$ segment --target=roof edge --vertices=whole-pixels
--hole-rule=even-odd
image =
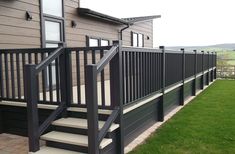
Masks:
[[[119,18],[115,17],[105,14],[92,10],[88,8],[83,8],[79,7],[78,6],[77,11],[79,15],[88,16],[100,19],[111,22],[116,24],[127,25],[133,25],[134,23],[141,22],[149,20],[152,20],[157,18],[161,18],[161,15],[145,16],[138,17],[124,18]]]

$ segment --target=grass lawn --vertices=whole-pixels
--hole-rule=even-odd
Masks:
[[[229,80],[218,80],[198,96],[191,103],[186,106],[154,133],[145,143],[146,144],[141,145],[129,154],[213,154],[235,154],[235,81]]]

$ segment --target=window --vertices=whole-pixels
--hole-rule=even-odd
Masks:
[[[98,39],[90,38],[89,41],[89,47],[95,47],[99,46],[99,40]]]
[[[55,16],[62,17],[62,0],[44,0],[42,1],[43,7],[43,13],[46,14]]]
[[[132,32],[132,46],[137,47],[144,47],[144,35],[139,33],[136,33]]]
[[[109,46],[109,41],[107,40],[101,39],[101,46]]]
[[[87,46],[90,47],[94,47],[105,46],[109,46],[109,40],[105,39],[98,38],[88,37],[87,35]]]
[[[60,31],[61,27],[60,29],[60,23],[56,22],[49,21],[45,21],[45,36],[47,41],[61,41]]]

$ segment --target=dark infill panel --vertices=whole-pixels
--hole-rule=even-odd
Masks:
[[[157,109],[157,104],[159,101],[159,99],[156,99],[136,109],[125,114],[123,119],[124,125],[123,123],[124,129],[125,143],[123,144],[127,145],[129,143],[145,130],[147,128],[151,125],[157,122],[157,114],[158,116]]]
[[[166,87],[176,83],[182,81],[182,54],[174,53],[166,53],[166,69],[165,67],[166,75]]]
[[[193,76],[194,74],[194,69],[195,65],[194,67],[195,63],[195,54],[186,54],[185,57],[185,78],[188,78]]]
[[[201,76],[197,78],[196,81],[196,89],[197,91],[201,90],[201,80],[202,76]]]
[[[4,132],[18,135],[27,136],[27,111],[25,107],[21,107],[5,106],[0,106],[2,112],[2,116],[4,127]],[[39,109],[39,123],[41,124],[52,112],[52,110]]]
[[[184,96],[186,100],[187,98],[193,95],[193,81],[191,81],[189,82],[184,85]]]
[[[165,115],[166,115],[176,107],[179,105],[180,101],[180,97],[181,87],[177,87],[179,88],[175,89],[170,92],[166,94],[165,94],[164,98],[164,102],[163,106]]]
[[[209,64],[208,60],[209,56],[208,53],[205,52],[204,59],[204,66],[203,64],[204,71],[208,70]]]
[[[197,73],[198,73],[202,72],[203,58],[203,54],[197,54]]]

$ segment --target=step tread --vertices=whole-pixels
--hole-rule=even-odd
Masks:
[[[86,129],[88,128],[87,123],[87,119],[78,118],[74,118],[68,117],[70,118],[62,118],[57,120],[52,123],[52,125],[59,126],[68,127],[75,128]],[[115,130],[119,127],[119,124],[115,124],[113,123],[109,129],[108,131],[111,132]],[[101,129],[105,123],[105,121],[99,121],[99,129]]]
[[[70,107],[66,110],[73,112],[80,112],[87,113],[87,108],[74,107]],[[98,113],[100,114],[109,115],[112,113],[112,110],[102,109],[98,109]]]
[[[55,148],[44,146],[42,147],[41,147],[39,151],[33,153],[32,151],[30,154],[86,154],[84,153],[77,152],[61,149]]]
[[[76,145],[81,146],[88,147],[88,136],[84,135],[80,135],[76,134],[67,133],[55,131],[52,131],[46,134],[41,136],[42,141],[43,140],[57,142],[68,144]],[[101,143],[100,145],[100,149],[102,149],[108,145],[112,142],[112,139],[110,139],[104,138]]]

